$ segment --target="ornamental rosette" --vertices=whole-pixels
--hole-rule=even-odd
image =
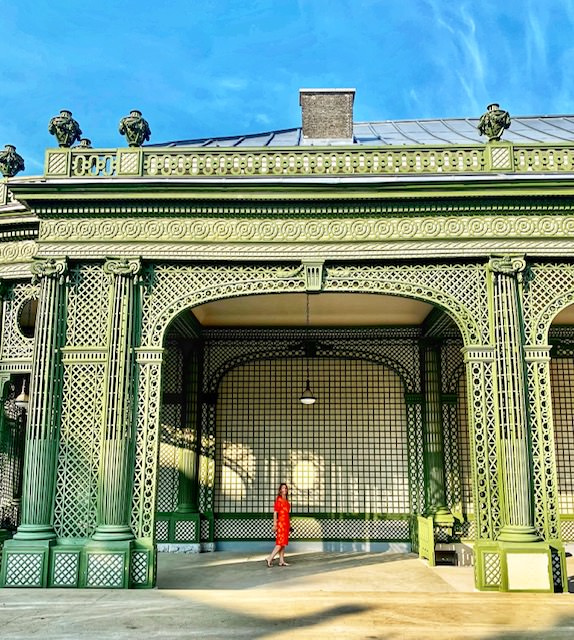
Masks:
[[[119,133],[125,136],[129,146],[132,147],[141,147],[145,141],[149,141],[151,134],[148,122],[143,118],[141,112],[138,110],[132,110],[129,115],[121,119],[119,125]]]
[[[72,113],[67,110],[61,110],[59,115],[52,118],[50,121],[48,129],[49,133],[55,136],[60,147],[65,148],[70,148],[75,141],[80,141],[82,132],[77,121],[72,118]]]
[[[487,111],[481,117],[477,128],[481,135],[485,135],[489,137],[489,142],[498,141],[500,140],[504,130],[510,128],[511,120],[509,113],[501,109],[500,108],[499,104],[494,103],[487,106]]]
[[[6,143],[4,151],[0,152],[0,172],[4,177],[9,178],[14,177],[16,174],[25,169],[24,160],[16,151],[16,147]]]

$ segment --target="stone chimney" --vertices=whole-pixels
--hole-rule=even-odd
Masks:
[[[302,145],[344,145],[353,144],[353,105],[355,93],[355,89],[300,89],[300,103],[302,110]]]

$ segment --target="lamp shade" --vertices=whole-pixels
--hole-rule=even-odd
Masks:
[[[300,402],[304,405],[311,405],[315,403],[316,399],[310,388],[310,384],[307,378],[306,386],[300,398]]]

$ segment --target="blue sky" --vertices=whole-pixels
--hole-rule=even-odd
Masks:
[[[355,87],[355,121],[436,117],[479,117],[489,102],[497,101],[513,115],[574,113],[574,0],[252,0],[245,2],[226,0],[141,0],[84,2],[67,0],[0,0],[0,146],[13,143],[26,161],[26,174],[42,174],[44,148],[56,145],[46,129],[50,118],[64,108],[70,109],[96,147],[123,146],[124,140],[117,131],[119,119],[136,107],[150,123],[153,142],[250,133],[300,126],[299,87]]]

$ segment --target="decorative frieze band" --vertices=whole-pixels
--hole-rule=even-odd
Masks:
[[[26,241],[20,241],[0,243],[0,264],[11,264],[19,262],[29,262],[38,254],[38,246],[36,242],[31,240]]]
[[[64,347],[61,349],[62,357],[62,362],[66,365],[94,363],[106,362],[106,347],[91,347],[87,348],[81,347]]]
[[[161,364],[163,358],[163,354],[165,350],[163,348],[145,347],[134,349],[136,356],[136,362],[139,364]]]
[[[40,231],[39,242],[144,242],[274,242],[361,242],[391,240],[395,241],[412,239],[421,240],[499,238],[525,238],[571,239],[574,234],[574,216],[482,216],[446,217],[323,219],[281,219],[167,218],[127,219],[107,218],[72,220],[43,220]]]
[[[551,346],[547,345],[530,345],[524,347],[525,361],[528,362],[550,362],[551,359],[550,354],[551,350]]]

